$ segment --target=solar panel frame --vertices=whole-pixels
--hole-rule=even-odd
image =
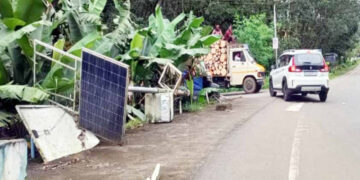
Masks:
[[[80,89],[79,106],[80,117],[79,124],[80,128],[87,129],[94,132],[98,136],[105,140],[119,144],[121,143],[122,137],[125,133],[126,114],[127,114],[126,108],[127,102],[129,79],[129,66],[121,62],[93,51],[83,47],[82,52],[82,64]],[[100,109],[94,109],[95,113],[90,113],[97,118],[105,120],[106,119],[111,119],[110,113],[116,112],[118,110],[116,107],[117,104],[111,103],[114,99],[118,98],[116,94],[123,93],[119,95],[123,98],[122,116],[122,129],[119,133],[117,138],[110,137],[108,132],[106,132],[106,128],[102,128],[98,125],[93,123],[95,121],[87,121],[82,118],[89,119],[88,114],[90,114],[83,111],[88,111],[90,106],[94,106],[89,102],[85,103],[83,99],[89,99],[90,94],[86,94],[91,90],[83,90],[83,88],[89,88],[87,87],[83,87],[85,82],[83,82],[84,76],[85,71],[95,72],[98,69],[94,69],[90,64],[88,67],[83,66],[86,62],[83,57],[87,54],[105,61],[99,61],[99,67],[103,69],[101,76],[104,78],[95,78],[98,74],[90,79],[91,83],[87,84],[94,93],[100,95],[107,91],[111,91],[109,96],[105,98],[95,98],[93,101],[95,105],[99,107],[108,106],[107,112],[103,111]],[[101,82],[105,79],[109,79],[109,84],[105,85],[111,88],[107,89],[100,88],[105,91],[100,91],[94,87],[91,88],[92,84],[100,84],[108,83],[107,81]],[[117,87],[123,91],[113,92],[119,84],[122,81],[114,77],[118,74],[120,79],[125,77],[125,82],[126,82],[124,87]],[[108,121],[109,124],[114,124],[113,129],[117,125],[116,122],[112,122]],[[89,127],[89,125],[84,123],[85,120],[88,123],[92,123],[94,126]],[[127,70],[123,71],[117,67],[120,67]],[[92,73],[85,73],[92,76]],[[84,67],[89,69],[86,70],[83,69]],[[110,64],[117,65],[116,67]],[[116,73],[112,73],[113,71],[118,72]],[[112,106],[109,106],[109,101]],[[111,75],[115,74],[115,76]]]

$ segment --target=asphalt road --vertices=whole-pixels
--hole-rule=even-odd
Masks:
[[[284,102],[281,96],[274,98],[272,102],[260,111],[243,125],[233,131],[229,135],[207,159],[194,177],[195,180],[291,180],[360,180],[360,66],[350,73],[332,80],[330,84],[330,90],[326,104],[319,102],[318,96],[310,95],[308,97],[294,96],[291,102]],[[271,98],[267,91],[266,95],[262,94],[243,98]]]

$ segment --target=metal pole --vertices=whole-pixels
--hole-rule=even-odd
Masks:
[[[30,138],[30,153],[31,151],[30,156],[31,154],[31,159],[35,159],[35,147],[34,142],[32,138]]]
[[[277,38],[277,20],[276,15],[277,17],[276,12],[276,2],[274,2],[274,9],[273,7],[274,11],[274,38]],[[275,58],[276,64],[278,64],[277,60],[278,54],[278,49],[275,49]]]
[[[168,90],[164,89],[155,88],[149,87],[144,87],[130,86],[129,88],[128,86],[128,91],[132,92],[147,93],[155,93],[168,92]]]
[[[74,84],[73,97],[74,95],[73,101],[74,99],[73,104],[73,111],[76,112],[76,100],[77,84],[77,63],[79,63],[75,60],[74,59],[75,64],[74,77]]]
[[[33,46],[33,51],[34,49],[33,53],[34,51],[33,60],[33,87],[37,86],[36,85],[36,47],[37,43],[35,40],[33,43],[34,48]]]

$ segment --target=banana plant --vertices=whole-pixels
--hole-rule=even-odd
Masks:
[[[0,36],[2,37],[0,40],[0,55],[5,55],[10,58],[12,67],[11,72],[7,72],[9,81],[11,78],[15,84],[30,84],[32,79],[31,78],[33,63],[32,59],[34,54],[32,44],[32,39],[38,39],[47,42],[51,42],[51,33],[58,25],[64,21],[64,18],[54,18],[54,9],[49,1],[37,0],[0,0]],[[1,76],[3,77],[5,73],[1,70]],[[9,77],[10,73],[13,77]]]
[[[131,42],[130,50],[124,55],[117,57],[131,66],[132,74],[132,80],[136,83],[138,80],[136,74],[144,74],[144,65],[146,70],[150,68],[153,62],[158,64],[172,62],[176,67],[180,67],[187,61],[199,56],[209,53],[210,45],[217,41],[221,37],[210,35],[212,28],[208,26],[202,26],[204,19],[203,17],[196,17],[191,13],[187,15],[183,13],[181,14],[171,21],[163,17],[161,9],[158,5],[155,10],[155,14],[149,17],[149,26],[136,32]],[[141,82],[149,79],[143,78]],[[184,24],[179,27],[180,23]]]

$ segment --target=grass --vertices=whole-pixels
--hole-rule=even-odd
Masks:
[[[209,105],[213,103],[208,104],[206,103],[194,102],[192,103],[186,103],[183,108],[184,111],[187,112],[197,112],[202,110],[209,106]]]
[[[266,76],[264,83],[264,86],[263,84],[262,89],[268,89],[269,87],[269,76]]]
[[[135,118],[126,123],[126,130],[133,129],[135,129],[139,127],[143,126],[143,125],[145,122],[137,118]]]
[[[360,63],[360,60],[356,61],[348,61],[340,65],[338,65],[334,67],[332,67],[330,72],[329,75],[330,79],[333,79],[350,71],[357,67]]]

